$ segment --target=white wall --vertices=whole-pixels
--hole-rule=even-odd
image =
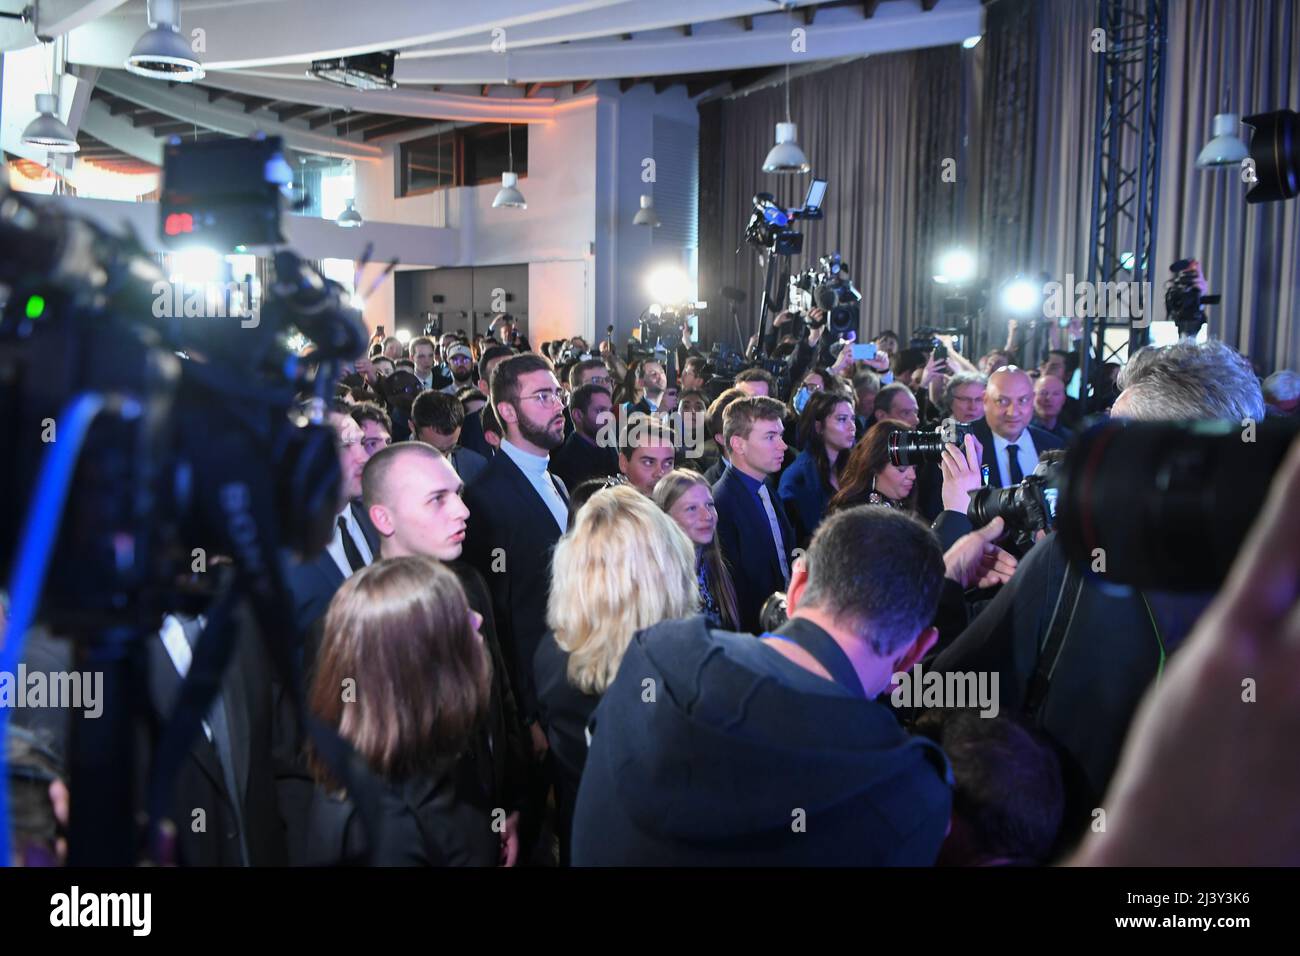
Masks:
[[[652,84],[640,84],[623,93],[615,80],[597,84],[600,102],[597,138],[597,209],[595,291],[599,336],[603,339],[607,325],[615,325],[615,341],[621,346],[651,301],[644,284],[646,275],[657,265],[674,262],[693,274],[694,257],[687,250],[653,242],[650,228],[633,224],[641,193],[653,193],[653,185],[643,181],[643,160],[655,157],[654,118],[661,115],[698,128],[698,110],[679,84],[657,95]]]
[[[403,256],[403,264],[423,266],[475,266],[525,263],[529,265],[529,323],[533,342],[594,331],[595,298],[591,251],[595,240],[596,138],[597,98],[594,93],[567,101],[556,109],[555,121],[528,126],[528,172],[518,185],[528,202],[527,209],[493,209],[492,204],[500,183],[441,190],[413,197],[396,197],[396,145],[388,146],[381,161],[357,163],[357,207],[367,221],[393,222],[408,225],[443,226],[456,231],[458,240],[454,255],[435,261]],[[392,299],[388,299],[389,317],[376,320],[392,324]]]

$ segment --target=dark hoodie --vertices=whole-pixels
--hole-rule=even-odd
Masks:
[[[574,865],[666,865],[671,866],[932,865],[944,840],[951,807],[950,771],[941,750],[926,740],[905,734],[888,708],[806,670],[752,636],[710,630],[702,617],[662,624],[636,635],[592,720],[592,740],[576,804],[572,857]],[[825,633],[807,621],[795,619],[776,633],[787,634]]]

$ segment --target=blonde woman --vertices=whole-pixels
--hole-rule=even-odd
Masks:
[[[694,547],[683,531],[649,499],[628,485],[597,491],[578,512],[571,531],[562,538],[554,551],[547,623],[551,632],[542,639],[533,661],[541,720],[555,759],[562,863],[567,863],[570,823],[587,748],[586,730],[589,717],[617,673],[620,662],[635,633],[660,622],[695,615],[699,606]]]
[[[699,612],[705,615],[711,628],[734,631],[739,629],[739,617],[734,583],[724,560],[716,532],[718,520],[710,483],[699,473],[678,469],[667,473],[655,486],[653,496],[654,502],[678,524],[694,544],[696,576],[701,598]]]

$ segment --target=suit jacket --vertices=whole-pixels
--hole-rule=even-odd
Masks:
[[[172,819],[177,823],[177,854],[179,864],[199,866],[241,866],[240,833],[241,823],[250,866],[283,866],[287,863],[286,832],[275,791],[281,757],[276,743],[275,696],[272,686],[271,663],[252,618],[236,614],[230,635],[236,644],[219,688],[229,731],[233,776],[238,792],[231,794],[216,745],[199,729],[173,781]],[[183,682],[157,633],[146,642],[146,659],[151,710],[161,726],[171,717]],[[204,830],[194,831],[194,809],[203,809]],[[199,627],[192,619],[186,622],[187,629]]]
[[[576,432],[569,436],[561,447],[552,453],[549,470],[563,481],[566,487],[571,490],[576,489],[582,482],[593,478],[614,476],[619,474],[618,452],[612,448],[595,446]]]
[[[344,581],[344,577],[339,567],[327,550],[323,550],[320,554],[310,560],[291,566],[287,569],[287,580],[293,598],[295,622],[300,635],[306,634],[325,615],[331,600]],[[355,501],[350,506],[376,560],[379,553],[379,537],[363,507]]]
[[[704,471],[704,478],[712,485],[716,485],[726,471],[727,465],[727,460],[719,456],[717,460]]]
[[[756,633],[759,627],[759,616],[763,604],[772,593],[785,590],[786,582],[768,533],[769,520],[759,501],[751,494],[738,471],[733,468],[727,470],[712,488],[718,515],[717,531],[723,554],[731,570],[736,589],[741,631]],[[777,493],[768,486],[783,540],[777,543],[788,556],[795,543],[794,534]]]
[[[479,453],[458,445],[452,452],[450,460],[455,470],[463,483],[467,485],[474,481],[487,465],[488,459]]]
[[[983,449],[983,463],[989,466],[989,486],[994,487],[1004,487],[1004,478],[1001,474],[997,457],[994,451],[993,436],[986,419],[979,419],[971,426]],[[1031,424],[1027,426],[1026,430],[1030,436],[1036,450],[1040,453],[1045,450],[1065,447],[1065,443],[1053,434]]]
[[[942,474],[938,463],[924,463],[918,467],[917,482],[917,502],[919,512],[929,521],[935,521],[944,510],[942,499]],[[993,443],[993,435],[985,419],[981,418],[972,424],[972,430],[982,446],[982,462],[989,466],[989,487],[1003,487],[1003,481]],[[1065,442],[1051,433],[1031,424],[1026,428],[1037,451],[1064,447]]]
[[[630,402],[626,404],[628,414],[637,413],[654,414],[646,398],[643,395],[637,402],[633,403]]]
[[[482,408],[475,412],[465,416],[459,441],[460,446],[476,452],[486,459],[492,459],[494,450],[485,439],[481,416]]]
[[[998,690],[1001,712],[1017,715],[1041,729],[1058,746],[1066,788],[1066,817],[1063,835],[1078,836],[1109,783],[1139,702],[1158,673],[1161,649],[1173,653],[1208,602],[1209,596],[1147,593],[1151,614],[1139,593],[1106,589],[1087,576],[1052,674],[1050,688],[1036,713],[1026,712],[1027,697],[1065,578],[1067,559],[1054,531],[1032,548],[1009,581],[951,645],[925,664],[927,670],[942,672],[997,672],[1000,676]]]
[[[818,472],[814,454],[810,449],[799,454],[791,465],[780,475],[779,494],[795,533],[796,544],[805,547],[825,513],[831,494],[824,486]]]
[[[550,584],[551,552],[563,533],[545,502],[508,454],[495,455],[473,485],[466,488],[465,501],[470,511],[463,557],[481,573],[491,592],[496,624],[520,710],[526,721],[535,718],[537,711],[532,664],[533,655],[547,628],[545,623]],[[567,503],[567,490],[561,481],[550,477]]]

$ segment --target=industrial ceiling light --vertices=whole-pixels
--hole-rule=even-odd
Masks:
[[[125,62],[125,68],[131,73],[148,78],[182,82],[194,82],[206,76],[204,69],[180,31],[180,15],[179,0],[148,0],[148,19],[151,29],[139,39]]]
[[[776,144],[768,153],[762,168],[766,173],[807,173],[811,168],[808,159],[797,143],[797,125],[790,120],[789,92],[790,70],[788,62],[786,68],[785,97],[786,121],[776,123]]]
[[[493,208],[526,208],[526,200],[517,187],[518,177],[513,168],[512,131],[512,123],[508,128],[509,170],[502,173],[502,185],[495,197],[492,204]]]
[[[68,127],[58,116],[58,96],[52,93],[38,93],[35,97],[36,109],[39,115],[29,123],[22,135],[23,145],[53,153],[73,153],[79,150],[79,145]]]
[[[339,215],[336,220],[337,226],[348,228],[361,226],[363,223],[363,219],[360,213],[355,209],[355,198],[350,198],[346,200],[346,207]]]
[[[651,195],[642,194],[640,198],[640,208],[633,218],[634,225],[642,225],[652,227],[659,227],[661,223],[653,204],[653,199]]]
[[[24,129],[21,139],[22,144],[30,148],[43,150],[49,153],[76,153],[80,148],[73,133],[60,117],[58,92],[61,73],[60,46],[65,40],[61,37],[52,48],[53,69],[47,76],[50,92],[36,94],[35,101],[37,115]]]
[[[1206,169],[1238,165],[1249,156],[1249,150],[1237,134],[1240,122],[1238,114],[1224,112],[1214,116],[1212,124],[1213,135],[1197,156],[1196,165],[1200,168]]]

